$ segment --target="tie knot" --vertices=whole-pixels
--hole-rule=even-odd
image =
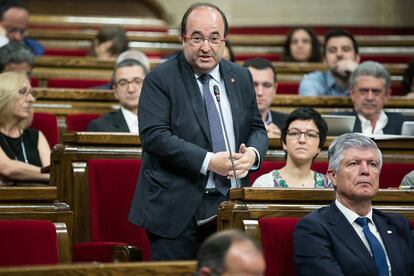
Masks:
[[[356,219],[355,222],[362,227],[364,227],[368,225],[368,218],[366,217],[360,217]]]
[[[211,79],[211,75],[209,74],[204,74],[200,76],[199,79],[202,83],[203,85],[208,84],[210,79]]]

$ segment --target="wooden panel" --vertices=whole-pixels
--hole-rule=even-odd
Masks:
[[[24,187],[23,186],[15,187],[16,186],[2,187],[0,185],[0,202],[11,201],[27,202],[28,201],[45,201],[50,202],[57,199],[57,188],[54,186],[47,186],[43,186],[29,187],[28,186]]]

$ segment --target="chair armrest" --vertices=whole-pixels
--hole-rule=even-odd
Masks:
[[[116,245],[113,248],[112,262],[126,262],[137,261],[141,261],[143,260],[143,256],[142,251],[139,247],[135,246],[123,245]]]
[[[78,243],[73,245],[73,262],[118,262],[137,261],[142,260],[142,252],[140,248],[123,243],[117,242],[85,242],[83,243]]]

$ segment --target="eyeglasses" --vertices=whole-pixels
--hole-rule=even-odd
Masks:
[[[226,40],[221,38],[220,35],[212,35],[206,38],[200,35],[196,34],[190,37],[186,37],[184,38],[188,39],[193,46],[199,46],[207,40],[211,46],[212,45],[216,46],[218,45],[222,42]]]
[[[318,132],[313,130],[301,131],[298,129],[290,129],[292,130],[288,130],[287,135],[292,138],[298,140],[299,140],[302,135],[303,133],[304,135],[306,140],[314,140],[319,138],[319,134]]]
[[[138,77],[137,77],[135,78],[134,78],[130,81],[129,81],[125,79],[118,80],[116,83],[116,85],[119,89],[123,89],[123,90],[127,89],[127,88],[129,84],[133,85],[137,87],[142,85],[143,81],[144,80]]]
[[[25,36],[27,33],[27,29],[20,28],[14,27],[8,27],[10,28],[6,28],[7,33],[10,34],[14,33],[18,33],[23,36]]]
[[[29,94],[30,95],[34,98],[38,97],[37,96],[37,92],[32,89],[30,89],[26,87],[23,88],[18,91],[18,95],[21,97],[28,98]]]

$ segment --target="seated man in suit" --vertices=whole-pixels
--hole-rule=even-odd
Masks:
[[[198,253],[198,262],[196,275],[202,276],[223,275],[264,275],[265,267],[265,261],[262,252],[257,246],[247,235],[240,231],[236,230],[225,230],[217,233],[211,236],[202,244]]]
[[[383,65],[376,62],[368,61],[359,65],[350,77],[350,88],[349,92],[354,106],[354,111],[340,114],[355,115],[356,119],[353,131],[369,135],[390,134],[401,135],[402,124],[405,119],[400,113],[390,112],[384,112],[383,107],[388,98],[390,97],[391,91],[390,87],[391,81],[390,75]]]
[[[242,67],[248,68],[252,76],[255,88],[257,105],[266,128],[267,132],[269,138],[279,138],[281,133],[280,128],[281,130],[288,115],[284,113],[273,111],[270,109],[272,102],[275,97],[277,89],[277,76],[275,68],[269,60],[261,58],[254,58],[252,59],[246,60]]]
[[[295,259],[298,275],[399,275],[403,276],[414,275],[414,244],[409,222],[406,218],[398,214],[383,213],[376,209],[372,208],[372,200],[379,190],[379,179],[382,163],[382,155],[375,142],[363,135],[354,133],[348,133],[338,137],[330,146],[328,150],[328,175],[334,186],[336,199],[330,206],[321,208],[304,217],[297,225],[294,235],[294,243]]]
[[[113,75],[113,88],[115,97],[119,102],[121,106],[119,110],[108,113],[90,122],[88,126],[88,131],[117,132],[125,132],[138,133],[138,118],[137,116],[139,99],[143,81],[147,73],[146,67],[140,62],[134,59],[127,59],[122,61],[116,65]]]
[[[334,29],[325,34],[325,38],[323,50],[323,56],[324,62],[329,70],[324,72],[320,71],[312,72],[304,77],[300,84],[299,90],[299,94],[303,96],[343,96],[348,95],[348,82],[351,74],[357,66],[360,60],[358,52],[358,45],[352,34],[345,30],[341,29]]]

